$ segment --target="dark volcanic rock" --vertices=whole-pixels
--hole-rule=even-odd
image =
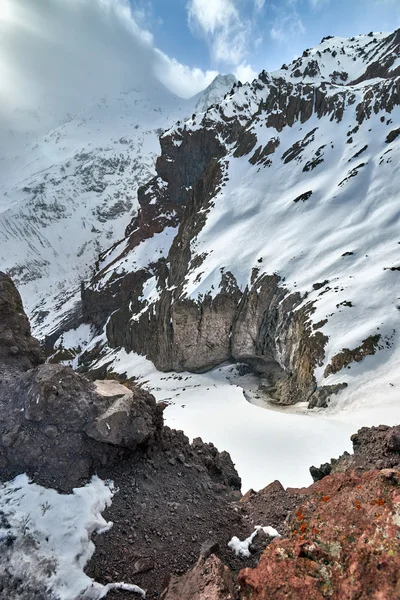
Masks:
[[[337,459],[332,459],[331,462],[320,466],[319,468],[311,467],[310,471],[315,481],[321,479],[331,473],[344,472],[350,469],[354,469],[366,471],[371,469],[378,468],[382,469],[389,468],[400,467],[400,426],[390,428],[384,424],[377,427],[366,427],[362,428],[355,434],[351,438],[353,445],[353,455],[346,452]]]
[[[88,568],[88,574],[105,583],[111,580],[133,581],[146,590],[148,600],[155,600],[167,586],[170,576],[182,575],[196,564],[205,542],[212,540],[211,548],[226,564],[230,564],[230,552],[227,545],[233,533],[247,537],[247,526],[238,507],[240,480],[227,453],[220,454],[212,444],[205,444],[199,438],[191,445],[184,434],[165,427],[158,444],[151,446],[143,453],[135,453],[111,469],[107,467],[98,470],[99,475],[106,479],[111,477],[119,491],[114,497],[112,505],[104,513],[105,518],[115,523],[108,535],[98,537],[96,541],[96,552]],[[118,600],[122,595],[113,591],[109,596],[110,600]],[[137,569],[138,564],[154,565],[152,569]]]
[[[31,336],[31,331],[29,322],[24,311],[21,298],[19,293],[9,276],[4,273],[0,272],[0,362],[9,364],[11,366],[23,369],[28,369],[42,362],[42,359],[39,342]]]
[[[19,375],[2,370],[2,386],[0,396],[0,476],[4,480],[25,471],[36,481],[66,491],[84,482],[102,465],[112,464],[123,456],[125,448],[131,451],[153,442],[159,434],[162,426],[161,407],[157,406],[153,397],[145,391],[137,389],[133,392],[114,382],[99,382],[98,387],[67,367],[56,365],[43,365]]]

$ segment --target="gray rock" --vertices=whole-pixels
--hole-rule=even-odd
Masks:
[[[0,271],[0,361],[21,369],[28,369],[42,362],[42,357],[39,342],[31,336],[31,331],[29,321],[23,309],[22,301],[19,293],[9,276]]]
[[[54,486],[64,491],[68,491],[84,482],[100,467],[112,464],[123,456],[126,448],[132,450],[156,440],[162,427],[162,414],[151,395],[139,389],[132,391],[118,384],[94,384],[68,367],[46,364],[26,372],[15,372],[3,369],[2,386],[0,392],[0,455],[2,464],[0,478],[5,479],[25,471],[38,481]]]
[[[103,412],[85,429],[88,436],[98,441],[123,447],[133,449],[151,439],[154,433],[154,415],[149,409],[144,393],[137,390],[133,392],[124,386],[114,381],[96,381],[95,386],[100,395],[110,403],[107,409]]]
[[[200,553],[203,558],[206,559],[212,554],[216,554],[218,552],[219,548],[219,544],[217,541],[213,540],[207,540],[201,545],[201,549]]]
[[[348,387],[348,383],[342,383],[334,385],[328,386],[324,386],[319,388],[314,392],[310,398],[308,408],[326,408],[328,405],[330,397],[339,393],[339,391]]]

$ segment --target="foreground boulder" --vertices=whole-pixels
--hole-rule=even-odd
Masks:
[[[24,312],[21,298],[11,279],[5,273],[0,273],[0,479],[4,480],[24,472],[34,477],[35,481],[66,491],[85,482],[98,468],[113,464],[128,453],[152,444],[159,438],[162,427],[162,408],[149,393],[139,388],[129,389],[115,381],[99,381],[93,383],[74,372],[71,368],[59,365],[43,364],[39,342],[31,336],[29,320]]]
[[[201,557],[194,568],[187,574],[180,578],[173,578],[170,583],[169,586],[161,596],[161,600],[181,600],[188,597],[192,600],[233,600],[238,598],[233,578],[229,568],[224,565],[215,555],[211,555],[207,560]]]
[[[26,471],[38,481],[66,491],[84,482],[101,466],[110,465],[123,456],[126,451],[133,451],[154,442],[162,428],[162,409],[156,405],[154,398],[146,391],[136,388],[132,391],[116,382],[103,382],[93,383],[64,366],[46,364],[21,374],[4,374],[0,396],[0,467],[3,472],[3,479]]]

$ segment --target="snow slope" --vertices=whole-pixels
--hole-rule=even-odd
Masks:
[[[396,66],[400,56],[400,30],[392,34],[369,34],[350,39],[328,38],[287,67],[270,74],[264,72],[251,84],[236,87],[218,106],[188,120],[183,127],[179,123],[163,135],[176,146],[199,130],[218,131],[219,141],[226,146],[226,155],[220,161],[222,180],[208,206],[200,211],[205,215],[205,224],[190,242],[191,260],[179,298],[187,297],[199,302],[206,297],[215,297],[221,289],[221,273],[232,273],[241,291],[253,287],[254,276],[278,274],[281,286],[292,292],[299,292],[305,300],[296,310],[310,303],[314,306],[311,321],[327,339],[324,359],[315,371],[317,385],[329,385],[344,381],[350,388],[341,394],[357,404],[369,388],[369,380],[380,381],[383,394],[391,394],[397,380],[400,361],[399,323],[400,319],[399,273],[400,265],[399,208],[400,173],[397,167],[400,161],[400,104],[398,91],[400,74]],[[375,355],[350,363],[336,373],[330,367],[334,358],[346,348],[355,353],[364,341],[377,338]],[[127,272],[135,269],[136,260],[146,254],[145,248],[162,246],[163,256],[168,252],[163,232],[142,243],[124,258]],[[151,315],[163,285],[154,277],[144,285],[142,299],[148,306],[139,313]],[[94,287],[101,290],[114,272],[115,264],[108,266],[108,256],[101,266],[105,271]],[[245,127],[240,139],[231,141],[232,125],[239,122]],[[250,150],[238,151],[245,135],[252,141]],[[348,76],[339,79],[334,73],[339,69]],[[315,67],[310,75],[311,61]]]
[[[11,275],[19,287],[28,313],[38,334],[45,333],[47,313],[55,311],[69,297],[75,300],[80,281],[88,278],[99,254],[123,236],[126,228],[137,208],[137,188],[153,176],[156,158],[159,152],[159,134],[177,121],[189,117],[197,106],[204,106],[221,98],[232,86],[233,76],[218,77],[204,92],[187,101],[177,97],[155,81],[149,81],[146,87],[109,95],[77,115],[72,115],[56,129],[36,139],[21,136],[3,144],[0,150],[0,267]]]

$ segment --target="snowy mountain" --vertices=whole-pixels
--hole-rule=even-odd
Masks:
[[[400,300],[398,288],[399,257],[397,164],[400,138],[400,31],[390,34],[368,34],[349,39],[327,38],[290,65],[270,74],[263,72],[251,85],[238,85],[220,103],[163,133],[156,177],[139,189],[139,212],[127,229],[126,236],[101,256],[96,273],[82,295],[83,319],[92,328],[81,329],[88,350],[78,360],[79,365],[106,365],[109,346],[146,355],[159,370],[203,372],[229,360],[242,363],[262,377],[262,387],[268,398],[281,405],[307,401],[310,406],[326,406],[332,394],[340,392],[335,403],[358,402],[367,394],[379,394],[385,398],[395,397],[400,348],[398,330]]]
[[[101,99],[81,113],[72,116],[55,129],[35,139],[9,134],[8,142],[0,150],[0,261],[3,269],[10,273],[19,286],[37,332],[46,326],[46,315],[52,313],[70,297],[72,303],[82,279],[88,278],[99,254],[124,235],[125,228],[137,210],[137,189],[155,175],[155,160],[159,150],[158,135],[179,119],[184,120],[192,114],[196,107],[205,106],[222,98],[236,80],[233,76],[219,76],[205,91],[188,100],[179,99],[157,82],[149,81],[147,86]]]

